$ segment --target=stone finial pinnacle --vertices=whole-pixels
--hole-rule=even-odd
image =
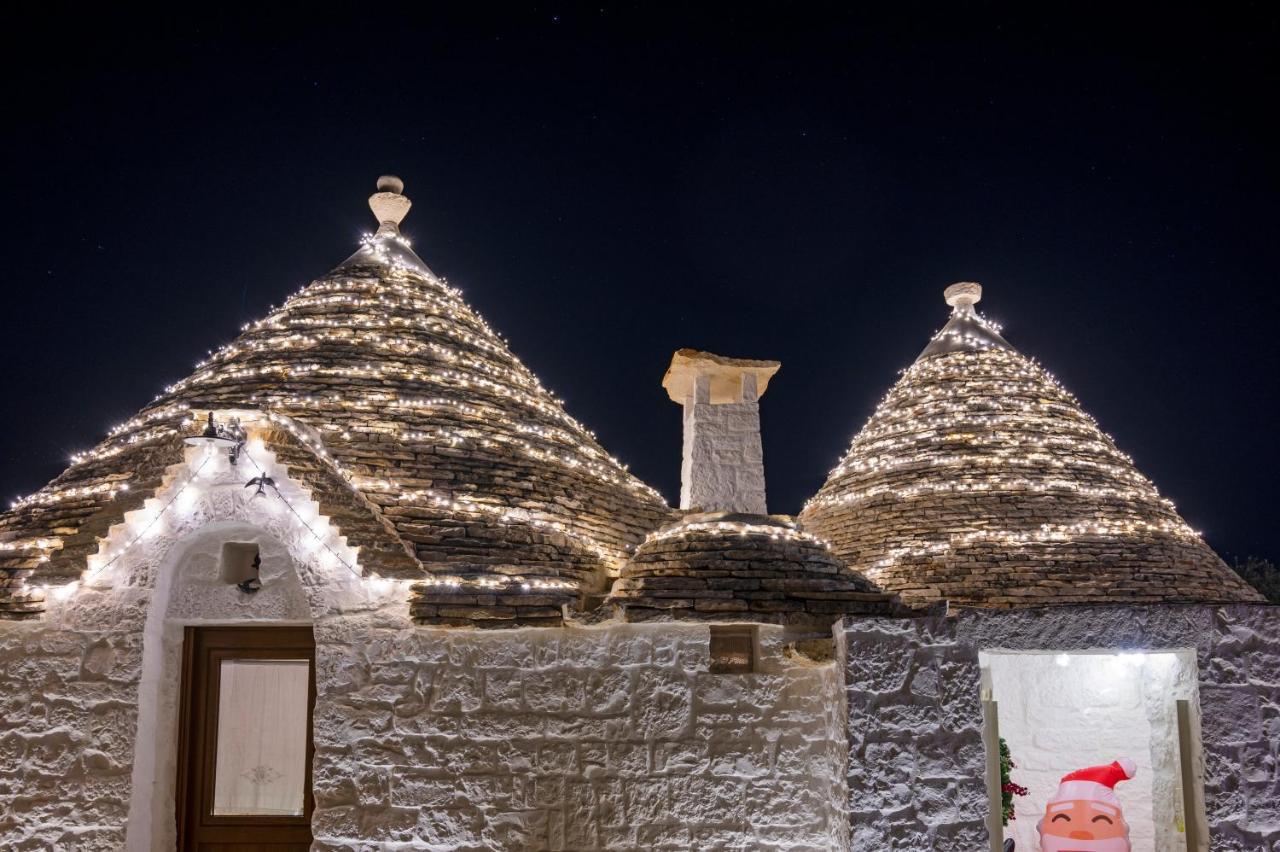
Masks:
[[[369,197],[369,206],[379,223],[379,233],[398,233],[400,222],[405,218],[411,206],[411,202],[403,193],[404,184],[400,178],[392,175],[385,175],[378,178],[377,185],[377,192]]]
[[[982,299],[982,288],[980,284],[975,282],[958,282],[947,287],[944,291],[944,299],[949,306],[958,309],[970,308]]]

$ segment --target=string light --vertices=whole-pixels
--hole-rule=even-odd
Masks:
[[[811,534],[802,531],[789,524],[782,525],[753,523],[740,521],[707,521],[678,524],[649,534],[640,547],[656,542],[673,539],[688,539],[699,533],[709,532],[728,535],[766,537],[776,541],[800,541],[828,548],[827,542]]]

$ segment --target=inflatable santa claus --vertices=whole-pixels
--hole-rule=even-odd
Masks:
[[[1058,789],[1048,802],[1045,814],[1037,826],[1040,835],[1041,852],[1131,852],[1128,827],[1113,788],[1118,782],[1133,778],[1136,772],[1136,764],[1128,758],[1122,758],[1108,765],[1091,767],[1075,771],[1062,778]]]

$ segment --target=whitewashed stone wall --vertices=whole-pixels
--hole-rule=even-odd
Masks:
[[[302,519],[276,497],[253,501],[242,486],[249,472],[232,469],[220,458],[202,466],[198,450],[170,471],[168,485],[113,531],[82,582],[49,592],[47,611],[40,620],[0,623],[0,850],[170,850],[174,844],[173,776],[175,765],[178,676],[177,649],[183,623],[301,622],[313,619],[353,617],[407,599],[407,589],[381,581],[360,580],[339,563],[338,556],[353,562],[355,556],[265,450],[251,447]],[[215,556],[222,539],[262,541],[266,587],[254,597],[213,580]]]
[[[39,621],[0,624],[0,849],[145,850],[172,848],[179,649],[183,624],[238,622],[312,624],[317,638],[316,831],[318,849],[509,849],[680,848],[838,849],[847,846],[844,721],[837,666],[808,664],[783,656],[779,629],[762,629],[760,674],[709,675],[706,626],[626,625],[488,633],[419,628],[409,622],[405,585],[357,577],[340,563],[356,557],[265,450],[254,451],[302,519],[278,499],[251,500],[242,485],[247,473],[217,462],[179,494],[198,458],[176,468],[158,498],[113,532],[103,552],[111,555],[146,531],[120,558],[74,587],[51,593],[47,614]],[[257,540],[263,549],[264,590],[247,596],[217,580],[217,553],[223,540]],[[176,499],[153,525],[150,518],[171,497]]]
[[[316,848],[336,850],[394,849],[847,849],[844,721],[837,666],[795,663],[780,654],[780,631],[763,629],[763,671],[748,675],[708,674],[708,628],[695,625],[614,625],[591,629],[538,629],[485,633],[413,628],[399,612],[386,610],[360,624],[351,619],[316,623],[319,671],[316,735]]]
[[[45,622],[0,623],[0,849],[121,849],[130,798],[137,682],[142,660],[141,625],[146,603],[135,595],[127,595],[85,614],[105,619],[57,618],[68,609],[51,599]]]
[[[759,413],[759,404],[756,400],[755,376],[748,374],[743,377],[745,400],[733,403],[713,404],[708,401],[687,400],[684,406],[681,508],[761,514],[766,514],[765,483]]]
[[[849,791],[853,824],[852,849],[873,852],[890,849],[985,850],[985,762],[981,730],[979,651],[1191,650],[1195,656],[1199,698],[1205,804],[1213,851],[1274,852],[1280,842],[1280,606],[1237,604],[1078,607],[1009,611],[964,610],[954,616],[896,620],[847,617],[839,636],[849,704]]]
[[[1008,744],[1017,767],[1012,779],[1029,790],[1027,797],[1015,797],[1015,818],[1004,831],[1023,849],[1034,849],[1038,836],[1036,827],[1063,774],[1084,767],[1111,763],[1122,756],[1133,759],[1137,766],[1136,776],[1117,785],[1116,792],[1128,823],[1134,852],[1182,852],[1186,842],[1176,823],[1181,811],[1180,768],[1175,700],[1195,700],[1195,667],[1193,654],[1106,654],[998,653],[980,655],[981,664],[990,676],[993,698],[998,702],[999,732]]]

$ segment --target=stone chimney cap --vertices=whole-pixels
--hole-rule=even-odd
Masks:
[[[958,282],[947,287],[944,291],[944,298],[947,304],[955,308],[971,307],[982,299],[982,285],[975,282]]]
[[[770,379],[781,366],[779,361],[731,358],[697,350],[685,348],[674,353],[671,363],[661,383],[673,401],[683,404],[692,393],[694,378],[705,375],[710,377],[710,403],[721,404],[739,401],[741,394],[741,377],[748,372],[756,376],[756,397],[763,395]]]
[[[400,178],[392,175],[385,175],[378,178],[377,183],[378,192],[369,197],[369,206],[379,223],[379,233],[398,233],[400,222],[405,218],[411,206],[411,202],[403,193],[404,184]]]

